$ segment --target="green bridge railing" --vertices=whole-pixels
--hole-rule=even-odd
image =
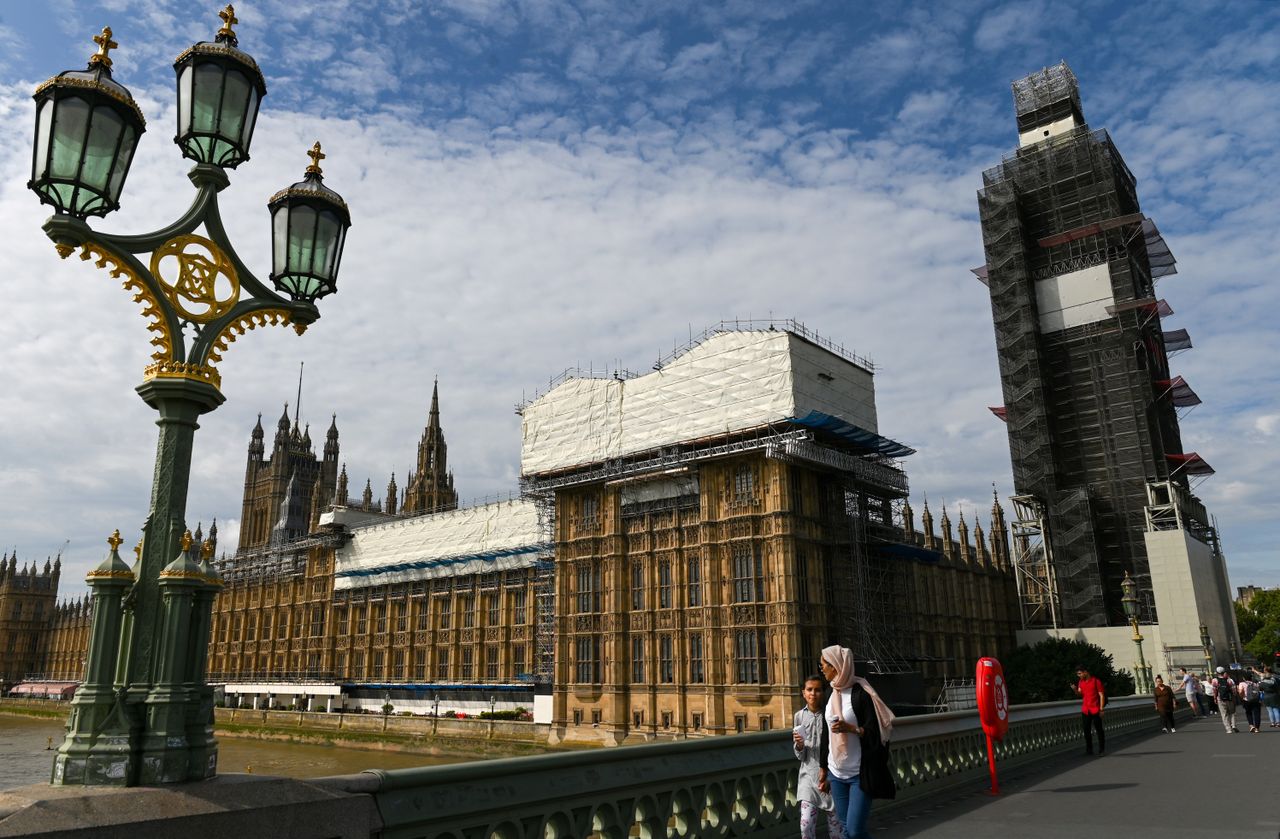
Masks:
[[[328,788],[372,796],[382,823],[370,832],[385,839],[602,839],[754,836],[771,837],[795,836],[800,830],[795,794],[797,764],[791,752],[789,730],[402,770],[375,770],[321,781]],[[896,802],[877,802],[877,811],[986,780],[986,746],[974,710],[899,719],[890,752],[900,788]],[[1009,735],[996,748],[999,767],[1011,767],[1079,748],[1082,739],[1078,701],[1012,707]],[[1109,738],[1155,731],[1156,722],[1149,697],[1113,699],[1104,717]]]

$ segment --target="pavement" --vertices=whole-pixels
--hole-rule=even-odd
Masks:
[[[1112,837],[1178,839],[1197,837],[1280,839],[1280,729],[1269,728],[1265,708],[1261,733],[1249,734],[1242,710],[1236,714],[1240,733],[1228,735],[1217,716],[1183,722],[1174,734],[1162,734],[1153,712],[1151,737],[1127,738],[1100,756],[1075,755],[1016,770],[1000,777],[1001,793],[997,798],[986,794],[987,783],[934,800],[929,798],[888,812],[878,819],[874,808],[869,827],[874,839],[970,839],[974,837],[1105,839]]]

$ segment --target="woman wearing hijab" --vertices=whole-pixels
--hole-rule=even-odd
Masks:
[[[894,715],[866,680],[855,675],[853,652],[847,648],[831,645],[822,651],[821,669],[832,688],[825,715],[831,733],[828,757],[828,773],[837,816],[843,822],[848,839],[870,839],[866,826],[873,798],[895,798],[896,788],[888,761],[888,744],[891,738]]]

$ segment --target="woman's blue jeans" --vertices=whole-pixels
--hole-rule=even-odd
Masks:
[[[1274,724],[1280,724],[1280,705],[1272,705],[1268,707],[1268,713],[1270,722]]]
[[[828,775],[837,816],[844,825],[846,836],[850,839],[870,839],[866,827],[871,807],[871,798],[859,787],[859,777],[855,776],[847,781]]]

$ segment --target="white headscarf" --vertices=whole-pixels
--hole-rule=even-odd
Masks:
[[[872,700],[879,725],[882,742],[887,744],[891,738],[895,716],[867,680],[855,674],[854,654],[850,649],[839,646],[830,646],[822,649],[822,660],[832,666],[837,672],[831,683],[833,689],[828,704],[828,711],[838,719],[844,719],[839,690],[848,689],[857,682]],[[842,762],[847,754],[846,732],[831,732],[830,745],[834,762]]]

